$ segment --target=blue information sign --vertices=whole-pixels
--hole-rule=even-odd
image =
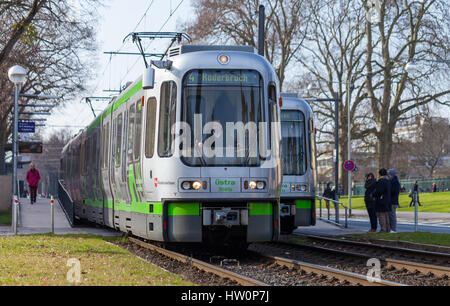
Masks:
[[[18,122],[18,132],[21,133],[35,133],[35,122]]]

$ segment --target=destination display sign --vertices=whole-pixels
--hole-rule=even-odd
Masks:
[[[189,72],[184,81],[189,85],[220,85],[243,86],[260,86],[260,77],[257,71],[241,70],[194,70]]]
[[[303,117],[301,112],[296,110],[282,110],[281,113],[281,120],[284,121],[303,121]]]

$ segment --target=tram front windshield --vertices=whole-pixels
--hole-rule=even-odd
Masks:
[[[283,170],[283,175],[302,175],[305,173],[306,169],[305,122],[304,114],[300,111],[296,110],[281,110],[281,117],[282,138]]]
[[[258,142],[254,141],[258,133],[250,135],[248,130],[240,129],[245,141],[238,137],[237,130],[227,129],[227,123],[241,123],[245,126],[249,121],[257,128],[262,117],[263,82],[258,72],[251,70],[192,70],[185,75],[183,83],[182,119],[191,129],[191,156],[182,156],[182,161],[191,166],[259,166]],[[222,129],[221,141],[210,141],[215,137],[219,137],[221,131],[213,129],[208,134],[208,127],[204,133],[205,124],[216,126],[220,125]],[[196,131],[195,121],[197,121],[197,130],[200,125],[197,118],[201,118],[201,140]],[[216,154],[204,153],[207,147]],[[253,144],[249,138],[253,136]]]

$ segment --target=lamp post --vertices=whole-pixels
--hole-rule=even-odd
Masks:
[[[335,141],[335,155],[334,153],[335,161],[334,159],[335,165],[335,200],[338,200],[339,175],[339,158],[338,154],[339,144],[339,106],[338,104],[341,99],[338,95],[337,97],[333,99],[329,99],[315,98],[312,100],[319,102],[333,102],[335,103],[334,120],[335,118],[335,129],[334,133]],[[308,91],[321,89],[313,83],[310,83],[308,87]]]
[[[339,130],[338,113],[338,103],[342,99],[338,97],[335,99],[329,99],[335,101],[335,177],[336,199],[337,201],[337,196],[339,184],[338,178],[339,156],[338,158],[339,141],[338,128]],[[351,161],[351,130],[350,111],[350,107],[351,97],[350,91],[353,86],[352,82],[332,82],[330,83],[342,84],[346,84],[347,96],[347,141],[347,159]],[[351,215],[351,194],[352,190],[351,183],[352,180],[351,175],[351,171],[348,174],[348,185],[349,207],[349,215]],[[316,90],[321,89],[312,83],[310,83],[307,90]],[[323,101],[323,99],[314,99],[318,101],[320,100]]]
[[[18,104],[20,88],[26,81],[26,70],[22,67],[17,65],[12,67],[8,70],[8,76],[11,82],[13,82],[15,86],[14,99],[14,118],[13,141],[13,194],[12,201],[13,225],[14,233],[17,234],[17,204],[14,203],[14,197],[18,196],[17,179],[17,170],[18,148],[17,144],[18,134],[18,108],[19,108]]]

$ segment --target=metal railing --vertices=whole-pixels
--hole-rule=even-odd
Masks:
[[[72,227],[74,226],[74,206],[73,201],[70,196],[68,192],[65,188],[63,182],[63,180],[58,180],[58,199],[65,214],[69,222]]]
[[[343,227],[348,228],[348,207],[344,206],[342,202],[328,198],[321,196],[317,196],[316,194],[316,198],[319,199],[319,219],[332,224]],[[340,204],[345,210],[345,219],[344,226],[340,224],[339,215],[339,208]],[[322,200],[327,201],[329,201],[329,205],[327,207],[327,218],[323,218],[322,215]],[[335,219],[333,222],[330,218],[330,207],[331,203],[333,203],[335,208]]]

